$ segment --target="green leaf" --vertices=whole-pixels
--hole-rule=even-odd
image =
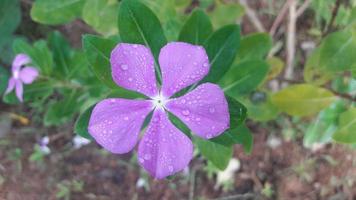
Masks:
[[[321,45],[320,59],[320,63],[321,67],[325,67],[326,69],[334,72],[341,71],[350,70],[352,66],[356,63],[356,57],[354,51],[356,48],[356,31],[352,30],[344,30],[346,31],[335,32],[327,36],[323,41]]]
[[[247,60],[232,67],[226,75],[220,80],[219,84],[223,89],[226,93],[234,97],[246,94],[256,89],[265,78],[267,74],[269,69],[269,65],[265,61],[261,60]]]
[[[52,54],[47,45],[46,41],[42,40],[39,40],[34,43],[33,46],[29,45],[28,43],[21,39],[19,39],[14,41],[13,45],[13,49],[16,54],[20,53],[24,53],[30,56],[32,61],[32,64],[40,69],[42,75],[48,75],[52,72],[53,66],[53,59]]]
[[[272,97],[272,103],[278,108],[282,111],[294,116],[305,116],[314,114],[329,106],[336,98],[333,93],[323,88],[320,88],[316,86],[307,84],[298,84],[287,87],[276,93]]]
[[[240,27],[237,25],[229,25],[223,27],[212,34],[206,42],[206,44],[204,45],[208,55],[211,66],[209,74],[204,78],[202,82],[215,82],[219,81],[222,77],[229,69],[234,60],[239,47],[240,41]]]
[[[118,27],[120,31],[120,35],[123,42],[132,43],[143,44],[150,48],[155,58],[157,59],[161,48],[166,44],[166,39],[163,32],[161,25],[158,19],[154,13],[147,7],[143,4],[135,0],[123,0],[120,4],[118,19]]]
[[[215,166],[221,170],[224,170],[227,166],[232,156],[233,151],[233,147],[232,146],[228,146],[215,142],[199,138],[200,137],[194,137],[194,142],[197,146],[198,147],[201,154],[215,165]]]
[[[47,82],[35,82],[29,85],[24,85],[24,95],[23,93],[24,102],[33,102],[37,101],[38,102],[43,101],[48,98],[52,93],[53,95],[53,86],[51,82],[45,81]],[[3,96],[3,100],[5,103],[12,104],[18,104],[19,102],[15,94],[15,91]]]
[[[43,24],[54,25],[67,23],[73,20],[81,15],[83,6],[84,6],[85,0],[36,0],[33,4],[31,10],[31,18],[35,21]]]
[[[78,101],[78,99],[79,93],[77,93],[73,90],[69,96],[65,96],[63,100],[55,102],[51,105],[47,111],[44,116],[44,126],[60,125],[70,120],[73,116],[80,108],[81,102]]]
[[[272,47],[272,39],[270,35],[266,33],[254,33],[246,36],[241,39],[241,44],[239,50],[237,54],[237,58],[236,58],[239,62],[247,60],[262,59],[264,59],[267,54]]]
[[[142,94],[135,91],[127,90],[118,86],[116,86],[116,88],[112,90],[111,91],[107,97],[110,98],[117,98],[134,99],[146,99],[145,95]]]
[[[216,1],[215,0],[216,4],[212,12],[208,13],[212,21],[215,28],[223,26],[224,25],[237,23],[235,22],[244,15],[245,11],[244,12],[244,7],[238,3],[230,3],[224,4],[226,3],[221,3],[221,1]]]
[[[0,42],[5,36],[10,35],[15,31],[19,24],[21,20],[21,12],[18,0],[1,0],[0,3]]]
[[[55,31],[49,35],[48,40],[49,46],[53,53],[53,57],[55,64],[55,71],[59,73],[60,73],[60,77],[66,76],[69,73],[71,66],[69,65],[71,53],[71,48],[67,40],[57,31]]]
[[[2,95],[5,91],[8,85],[9,76],[9,72],[4,68],[0,66],[0,95]]]
[[[333,136],[332,136],[334,140],[341,143],[352,144],[356,143],[356,136],[355,132],[356,128],[356,109],[355,107],[348,108],[350,109],[346,111],[341,114],[339,120],[339,127],[337,131],[335,132]]]
[[[112,88],[116,88],[118,87],[114,82],[112,79],[111,72],[110,56],[112,49],[116,46],[116,42],[112,40],[108,39],[105,39],[97,36],[91,35],[84,35],[82,39],[83,47],[85,53],[88,61],[92,68],[94,72],[94,73],[98,78],[100,80],[104,83],[109,87]]]
[[[266,80],[271,80],[278,76],[282,71],[284,67],[285,64],[280,58],[276,57],[271,57],[267,59],[267,63],[269,64],[270,67],[269,68],[268,76],[267,74]]]
[[[247,110],[245,106],[233,98],[229,96],[226,95],[226,97],[228,104],[229,111],[230,117],[230,129],[233,129],[241,125],[245,120],[247,116]]]
[[[84,6],[82,16],[84,21],[98,32],[104,35],[113,35],[117,33],[118,31],[116,27],[117,23],[117,19],[118,1],[114,0],[87,0]]]
[[[89,133],[88,130],[88,126],[91,114],[93,109],[94,109],[95,105],[91,106],[87,109],[81,114],[80,115],[77,120],[75,124],[74,132],[82,137],[89,139],[93,139]]]
[[[336,132],[338,119],[340,114],[346,110],[346,109],[344,101],[340,100],[335,102],[329,107],[320,112],[316,119],[309,125],[307,129],[303,138],[303,145],[310,148],[313,144],[318,143],[325,143],[331,141],[333,133]]]
[[[243,124],[240,125],[234,129],[230,129],[226,131],[218,137],[211,139],[212,142],[214,142],[227,146],[236,144],[240,144],[243,145],[244,151],[249,154],[251,153],[253,146],[253,138],[252,134],[248,128]]]
[[[179,35],[179,39],[177,40],[193,44],[199,45],[203,45],[206,40],[210,35],[213,31],[212,25],[209,18],[205,13],[205,12],[199,9],[196,9],[191,15],[182,28]]]

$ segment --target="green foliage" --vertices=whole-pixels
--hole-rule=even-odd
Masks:
[[[237,25],[228,25],[223,27],[216,31],[209,37],[204,46],[207,52],[210,62],[211,66],[209,74],[204,78],[202,82],[215,82],[219,81],[224,74],[228,71],[236,56],[240,43],[240,27]]]
[[[95,30],[104,35],[113,35],[117,33],[118,31],[116,27],[117,21],[117,13],[118,7],[119,5],[117,0],[87,0],[84,5],[83,10],[82,16],[84,21],[89,25],[95,29]]]
[[[341,114],[339,120],[339,128],[332,136],[335,141],[342,143],[347,143],[349,144],[356,143],[356,136],[355,132],[356,128],[356,109],[355,107],[351,107],[350,109],[342,113]]]
[[[2,95],[5,91],[7,87],[9,78],[9,74],[7,70],[6,70],[2,67],[0,65],[0,95]]]
[[[91,114],[93,109],[95,105],[91,106],[87,109],[81,114],[80,115],[77,120],[75,124],[74,131],[74,132],[82,137],[89,139],[93,139],[92,138],[88,131],[88,126]]]
[[[36,0],[33,5],[31,9],[31,16],[34,21],[45,24],[52,25],[67,23],[73,20],[81,15],[83,6],[84,6],[85,0]]]
[[[269,69],[269,65],[265,61],[261,60],[248,60],[246,61],[240,62],[236,65],[232,67],[220,81],[221,86],[226,93],[234,97],[237,97],[251,92],[258,87],[265,78],[267,74]]]
[[[193,44],[199,45],[203,45],[207,38],[212,34],[213,30],[212,25],[209,18],[205,13],[204,11],[198,9],[193,12],[182,28],[179,35],[179,39],[177,40]]]
[[[131,43],[142,44],[150,48],[155,58],[157,59],[159,54],[160,50],[167,42],[160,23],[156,15],[147,7],[143,4],[135,0],[123,0],[120,4],[118,20],[118,27],[120,31],[120,35],[123,42]]]
[[[329,106],[335,99],[335,97],[332,92],[328,91],[328,90],[311,85],[307,84],[296,84],[298,85],[293,85],[281,90],[273,95],[271,100],[274,105],[282,111],[294,116],[305,116],[314,114]]]
[[[233,24],[237,21],[244,15],[245,11],[244,12],[244,7],[238,3],[226,3],[226,4],[221,1],[216,1],[215,8],[209,14],[209,15],[212,20],[214,27],[218,27],[229,24]]]
[[[243,123],[247,116],[247,110],[245,106],[233,98],[229,96],[226,96],[228,103],[229,112],[230,116],[230,128],[233,129],[239,126]]]
[[[37,101],[38,102],[42,102],[48,98],[52,93],[53,95],[53,84],[50,82],[35,82],[35,83],[28,85],[24,85],[24,102],[33,102]],[[7,95],[3,96],[3,100],[5,103],[12,104],[18,104],[19,102],[16,96],[14,91]]]
[[[241,40],[241,44],[237,57],[237,61],[241,62],[242,61],[246,60],[263,59],[267,55],[269,51],[272,47],[272,39],[270,35],[266,33],[253,33],[242,38]]]

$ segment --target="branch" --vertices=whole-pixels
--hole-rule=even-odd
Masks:
[[[296,16],[297,14],[297,18],[301,16],[308,7],[311,2],[311,0],[305,0],[303,4],[298,8],[297,12]]]
[[[261,22],[254,11],[249,7],[246,0],[240,0],[239,3],[245,7],[246,13],[249,19],[254,26],[257,30],[257,31],[262,32],[266,32],[266,31]]]
[[[281,10],[273,23],[273,24],[269,32],[272,37],[275,33],[277,29],[283,20],[287,12],[290,5],[293,0],[288,0],[283,6]]]
[[[341,4],[341,0],[336,0],[336,2],[332,12],[332,16],[330,21],[329,22],[329,23],[326,28],[323,34],[323,36],[327,35],[330,31],[331,32],[332,27],[336,18],[339,8]]]

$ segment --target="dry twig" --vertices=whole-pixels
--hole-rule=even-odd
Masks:
[[[246,11],[246,14],[251,22],[257,30],[257,31],[262,32],[266,32],[266,30],[259,19],[256,14],[248,5],[247,1],[245,0],[239,0],[240,4],[244,6]]]

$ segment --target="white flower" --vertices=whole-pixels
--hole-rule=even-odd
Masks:
[[[87,139],[80,136],[76,135],[73,139],[72,141],[74,145],[74,148],[77,149],[81,148],[81,147],[86,145],[90,143],[91,141]]]
[[[240,169],[241,165],[239,160],[234,158],[230,160],[228,165],[226,169],[223,171],[218,172],[217,177],[217,185],[221,185],[225,184],[225,183],[230,181],[230,182],[234,180],[234,173],[238,171]]]

